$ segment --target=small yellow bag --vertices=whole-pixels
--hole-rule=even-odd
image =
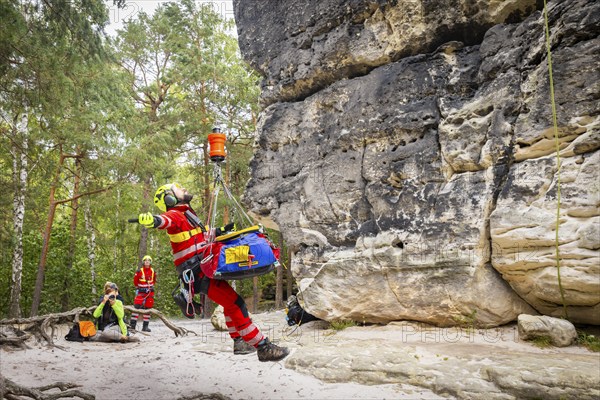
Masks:
[[[79,324],[79,328],[81,336],[86,337],[91,337],[95,335],[96,333],[96,329],[95,324],[91,321],[80,321]]]

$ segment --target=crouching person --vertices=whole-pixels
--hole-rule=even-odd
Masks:
[[[105,285],[105,294],[100,300],[99,304],[94,311],[93,316],[96,320],[96,325],[97,333],[89,339],[93,341],[110,342],[136,342],[140,339],[129,335],[124,319],[124,307],[122,302],[122,298],[118,293],[118,287],[113,283],[107,282]]]

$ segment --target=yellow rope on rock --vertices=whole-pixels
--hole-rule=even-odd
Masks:
[[[561,169],[560,146],[558,133],[557,114],[555,100],[552,67],[552,63],[549,26],[548,19],[547,2],[544,0],[544,13],[545,31],[547,54],[549,77],[552,112],[556,150],[557,168],[557,204],[556,215],[555,238],[556,260],[558,284],[564,312],[564,318],[568,319],[567,309],[564,292],[561,279],[560,268],[559,232],[560,220],[561,194],[561,186],[560,173]]]

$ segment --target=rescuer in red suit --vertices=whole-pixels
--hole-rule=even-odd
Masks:
[[[144,255],[142,262],[142,267],[137,269],[133,279],[134,285],[136,288],[136,296],[134,300],[134,307],[137,309],[152,309],[154,302],[154,288],[157,276],[155,271],[152,267],[152,258],[148,255]],[[148,326],[150,318],[150,314],[144,314],[142,331],[147,332],[151,332]],[[135,330],[139,314],[135,313],[132,313],[130,325]]]
[[[138,222],[147,228],[165,229],[170,237],[174,261],[179,277],[187,289],[172,296],[186,317],[191,318],[200,313],[200,305],[192,300],[194,294],[203,293],[216,303],[223,306],[226,324],[230,335],[234,342],[234,354],[244,354],[256,351],[260,361],[278,361],[290,354],[287,348],[277,346],[269,341],[252,321],[243,298],[236,293],[227,281],[211,279],[205,276],[200,267],[203,252],[206,245],[204,234],[206,230],[195,212],[190,205],[193,195],[176,182],[158,187],[154,197],[154,203],[164,213],[159,216],[148,213],[139,214]],[[233,228],[233,223],[221,230],[227,231]]]

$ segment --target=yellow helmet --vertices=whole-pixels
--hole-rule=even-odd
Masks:
[[[152,259],[151,256],[147,255],[145,255],[142,260],[142,262],[145,262],[147,260],[151,263],[152,263]]]
[[[169,183],[159,187],[156,192],[154,196],[154,203],[162,212],[166,212],[168,208],[174,207],[179,201],[174,193],[173,188],[182,188],[178,183]]]

